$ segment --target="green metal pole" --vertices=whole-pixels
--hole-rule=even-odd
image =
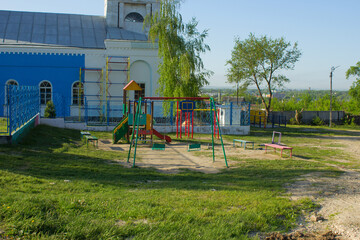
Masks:
[[[131,139],[129,151],[127,161],[128,164],[130,162],[129,158],[130,159],[131,150],[132,148],[132,144],[134,139],[135,131],[135,125],[137,117],[138,111],[134,112],[135,116],[133,124],[133,130]],[[134,103],[135,105],[135,100]]]
[[[213,162],[215,162],[214,146],[214,128],[213,113],[213,98],[210,98],[210,105],[211,109],[210,114],[211,112],[211,122],[212,138],[212,146],[213,158]]]
[[[217,111],[215,103],[214,104],[215,113],[216,117],[216,120],[219,131],[219,135],[220,135],[222,147],[225,161],[226,166],[228,169],[228,165],[226,155],[224,146],[223,141],[223,140],[220,127],[218,116],[216,113],[217,113]],[[214,101],[213,98],[212,100]]]
[[[141,96],[139,99],[138,108],[137,113],[138,111],[136,123],[137,123],[137,129],[136,133],[135,146],[134,152],[133,167],[135,167],[136,154],[137,148],[138,139],[139,129],[139,119],[141,111],[141,107],[142,101]]]

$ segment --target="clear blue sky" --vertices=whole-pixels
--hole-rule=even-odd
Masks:
[[[335,71],[333,82],[333,89],[347,90],[350,86],[354,79],[346,80],[345,75],[346,70],[360,60],[360,33],[359,28],[360,16],[359,12],[360,6],[360,0],[302,0],[298,1],[286,0],[224,0],[220,1],[210,0],[186,0],[182,5],[181,12],[186,22],[195,16],[199,22],[199,30],[209,29],[209,36],[207,42],[212,50],[203,57],[205,67],[215,73],[210,80],[211,86],[231,86],[226,81],[226,62],[231,56],[231,51],[234,45],[234,37],[245,39],[252,32],[258,36],[267,35],[273,38],[285,37],[287,41],[293,42],[297,41],[303,54],[293,71],[284,72],[292,81],[285,87],[295,89],[329,89],[329,75],[331,66],[341,66]],[[70,13],[94,15],[103,15],[104,9],[104,0],[98,0],[14,0],[8,1],[2,0],[1,9],[6,10]]]

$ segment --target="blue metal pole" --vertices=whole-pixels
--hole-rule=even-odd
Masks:
[[[231,101],[230,106],[230,125],[232,125],[233,119],[233,104]]]
[[[279,123],[279,127],[281,127],[281,117],[280,119],[281,116],[279,114],[279,121],[278,119]]]
[[[248,113],[248,117],[249,115],[248,120],[249,125],[251,125],[251,104],[249,101]]]
[[[108,100],[107,103],[107,126],[109,126],[110,111],[110,100]]]
[[[85,122],[87,126],[88,123],[88,104],[86,96],[84,99],[85,103]]]
[[[261,129],[261,122],[262,124],[261,120],[261,116],[259,116],[259,126]]]

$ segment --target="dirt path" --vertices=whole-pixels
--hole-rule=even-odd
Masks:
[[[176,144],[166,145],[166,151],[153,151],[148,148],[139,148],[138,155],[140,159],[137,164],[137,166],[144,167],[152,167],[157,169],[160,171],[170,173],[176,173],[184,169],[188,169],[205,173],[218,173],[222,169],[227,168],[223,159],[217,159],[214,163],[211,157],[207,157],[195,156],[190,152],[187,151],[187,145],[178,143]]]
[[[360,240],[360,171],[349,169],[331,164],[326,164],[330,166],[335,167],[344,172],[340,177],[328,177],[324,176],[320,173],[314,173],[303,176],[295,183],[288,186],[288,190],[291,194],[293,199],[298,199],[306,197],[311,198],[320,205],[320,209],[316,214],[321,217],[315,222],[315,215],[309,216],[302,220],[297,230],[309,232],[322,232],[331,230],[333,232],[341,235],[338,239]],[[339,144],[339,149],[351,155],[352,158],[360,161],[360,138],[356,136],[343,136],[338,137],[333,137],[333,143]],[[340,158],[338,161],[341,162]]]
[[[149,145],[139,145],[137,152],[136,166],[146,168],[154,168],[159,171],[171,174],[177,173],[185,169],[211,174],[220,172],[221,170],[226,168],[225,162],[223,156],[219,155],[220,149],[216,149],[216,159],[213,163],[211,155],[212,151],[206,147],[202,146],[202,152],[208,153],[209,157],[200,156],[196,156],[191,152],[187,152],[187,144],[174,141],[170,144],[166,144],[166,151],[156,150],[152,150]],[[129,149],[129,144],[119,145],[112,145],[109,140],[99,140],[99,149],[110,151],[123,151],[127,152]],[[123,165],[128,166],[132,166],[132,160],[130,164],[122,162]]]

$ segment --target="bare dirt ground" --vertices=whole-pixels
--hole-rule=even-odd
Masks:
[[[324,176],[320,173],[314,173],[302,176],[293,184],[286,186],[293,200],[307,197],[313,200],[321,206],[318,211],[300,220],[298,224],[298,228],[292,233],[285,235],[275,233],[265,239],[323,239],[360,240],[360,173],[358,169],[349,169],[334,165],[330,165],[338,168],[344,172],[340,177],[332,177]],[[183,169],[188,169],[208,173],[217,173],[226,167],[220,146],[216,146],[216,161],[212,163],[212,150],[205,147],[200,156],[194,152],[187,152],[187,145],[177,142],[166,146],[166,151],[152,151],[149,146],[140,146],[137,153],[139,158],[136,164],[139,167],[148,167],[157,169],[159,171],[171,174],[177,173]],[[354,132],[358,136],[343,136],[331,137],[331,143],[339,146],[338,150],[350,154],[352,158],[360,161],[360,132]],[[226,148],[227,156],[236,156],[241,155],[245,162],[247,158],[253,158],[269,160],[278,159],[278,155],[270,154],[265,154],[264,151],[244,149],[239,147],[233,148],[231,143],[227,141]],[[100,140],[99,145],[99,149],[114,151],[128,151],[129,144],[117,145],[112,145],[109,140]],[[132,163],[128,164],[123,160],[119,160],[120,164],[130,167]],[[234,163],[228,160],[230,168]],[[295,157],[294,160],[305,160]],[[311,158],[304,161],[314,161]],[[340,162],[347,160],[336,159]],[[323,137],[319,136],[319,140]]]
[[[355,240],[360,239],[360,173],[358,169],[350,169],[330,164],[329,165],[335,167],[344,172],[340,177],[336,178],[323,176],[319,173],[310,174],[303,176],[295,183],[287,187],[292,199],[298,199],[306,197],[311,198],[320,205],[319,211],[305,218],[300,222],[297,230],[309,232],[320,232],[332,230],[330,231],[341,236],[337,239],[344,239]],[[342,137],[333,137],[333,143],[343,146],[338,149],[350,154],[352,158],[360,161],[360,137],[356,136],[346,136]],[[339,158],[338,162],[343,161]]]

